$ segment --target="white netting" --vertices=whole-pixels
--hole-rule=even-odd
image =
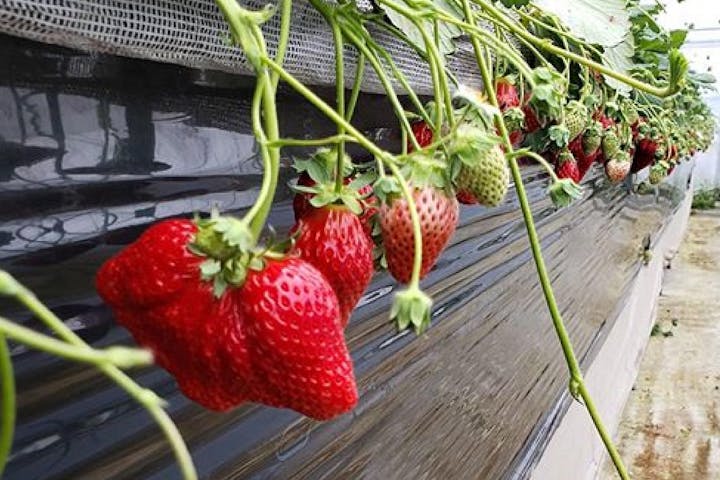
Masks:
[[[238,47],[229,46],[226,41],[228,30],[220,13],[213,0],[0,0],[0,32],[72,48],[178,64],[196,68],[221,70],[236,73],[252,73]],[[287,69],[306,84],[334,85],[334,58],[332,34],[322,17],[306,0],[294,1],[293,25],[286,62]],[[374,36],[389,52],[416,92],[426,94],[432,93],[428,67],[411,48],[384,32],[374,31]],[[461,81],[476,86],[480,84],[472,50],[466,42],[458,41],[458,50],[449,60],[449,67]],[[264,28],[268,39],[268,48],[274,52],[277,41],[279,19],[276,15]],[[382,92],[382,86],[368,67],[363,84],[363,91]],[[354,50],[348,49],[345,72],[347,82],[351,82],[355,71]],[[267,2],[248,1],[242,3],[257,9]]]

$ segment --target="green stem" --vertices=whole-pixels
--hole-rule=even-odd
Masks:
[[[281,20],[280,31],[278,41],[278,46],[275,57],[275,61],[282,64],[286,54],[287,50],[291,26],[292,14],[292,0],[282,0],[281,5]],[[272,77],[273,91],[276,91],[280,77],[277,74],[273,73]]]
[[[198,477],[186,444],[172,420],[162,407],[163,401],[151,390],[141,387],[128,376],[116,367],[106,363],[100,363],[95,366],[124,390],[134,399],[145,408],[158,424],[172,448],[185,480],[196,480]],[[14,298],[28,309],[49,328],[57,334],[60,338],[73,345],[84,348],[91,348],[87,344],[60,320],[57,316],[35,297],[33,293],[27,289],[6,272],[0,270],[0,293]]]
[[[478,37],[491,46],[499,53],[502,53],[528,80],[532,88],[532,71],[522,57],[515,52],[509,47],[500,42],[490,33],[476,26],[474,22],[469,23],[452,16],[440,8],[434,7],[433,12],[434,16],[439,20],[460,27],[467,34],[472,37]],[[406,16],[412,17],[417,16],[412,9],[408,9],[404,5],[396,3],[392,0],[378,0],[378,1]]]
[[[265,62],[271,70],[278,72],[280,78],[312,104],[321,112],[336,124],[343,124],[346,131],[356,139],[357,143],[373,155],[386,160],[389,159],[389,154],[378,147],[342,117],[318,96],[286,71],[279,65],[271,59],[265,58]]]
[[[515,155],[509,155],[509,165],[519,201],[533,257],[538,275],[555,330],[561,345],[570,376],[572,386],[577,386],[577,391],[584,397],[590,397],[587,393],[581,371],[558,307],[546,268],[533,218],[517,161]],[[591,399],[586,405],[592,420],[620,476],[624,480],[629,479],[626,470],[612,441],[609,437]],[[479,69],[492,106],[498,107],[497,100],[492,89],[492,84],[487,66],[479,49],[477,42],[473,42]],[[504,141],[507,153],[513,151],[507,130],[501,115],[496,113],[496,122]],[[473,22],[469,0],[462,0],[464,10],[469,22]]]
[[[510,166],[526,227],[537,272],[551,316],[569,371],[571,383],[582,398],[594,425],[621,479],[629,480],[628,473],[614,444],[603,424],[602,420],[585,385],[581,370],[573,349],[569,336],[559,311],[557,305],[541,251],[540,242],[535,227],[520,171],[515,158],[510,158]]]
[[[365,69],[365,55],[359,52],[358,57],[353,85],[350,98],[346,107],[345,119],[349,122],[352,119],[359,96]]]
[[[342,142],[355,142],[355,138],[346,134],[338,135],[314,139],[305,139],[283,138],[273,141],[267,141],[266,144],[269,147],[274,147],[278,148],[287,147],[308,147],[332,145]]]
[[[617,72],[606,66],[564,49],[556,46],[547,40],[534,36],[521,26],[515,24],[515,22],[493,6],[492,4],[484,0],[473,0],[473,2],[479,5],[493,17],[504,25],[516,35],[529,41],[537,46],[541,49],[553,54],[566,58],[580,64],[598,71],[608,76],[626,84],[638,90],[644,91],[659,97],[665,97],[675,93],[670,84],[664,88],[660,88],[643,82],[624,74]]]
[[[0,389],[2,396],[2,406],[0,422],[0,478],[2,477],[13,443],[16,412],[15,400],[16,396],[15,387],[15,382],[12,363],[9,350],[6,339],[0,335]]]
[[[530,157],[538,163],[543,167],[554,182],[560,181],[556,174],[552,165],[546,160],[541,156],[534,152],[529,150],[523,150],[521,151],[516,151],[517,155],[512,155],[516,158]]]
[[[33,330],[15,323],[5,318],[0,316],[0,333],[4,337],[8,337],[31,348],[42,351],[73,361],[94,364],[105,363],[115,365],[121,368],[127,368],[150,365],[153,361],[152,353],[146,350],[135,349],[127,347],[110,347],[104,350],[74,346],[37,332]]]
[[[353,28],[341,23],[345,35],[353,44],[358,51],[365,56],[370,63],[379,79],[394,109],[402,128],[406,130],[413,145],[416,150],[421,150],[420,145],[412,134],[412,130],[406,115],[389,78],[385,72],[377,56],[367,47],[366,42],[363,38],[359,38]],[[321,12],[325,11],[329,8],[328,5],[324,4],[324,0],[310,0],[312,5]]]
[[[265,88],[264,75],[259,75],[256,84],[252,102],[251,114],[253,133],[258,144],[263,164],[263,178],[258,197],[249,211],[245,214],[244,221],[248,222],[255,242],[259,239],[264,223],[264,217],[268,214],[275,187],[272,185],[274,176],[274,171],[273,160],[270,152],[272,147],[268,145],[272,142],[268,140],[263,127],[261,115],[262,100]]]
[[[335,49],[335,65],[336,87],[336,109],[339,116],[345,118],[345,101],[344,68],[344,48],[343,35],[340,27],[337,22],[327,19],[331,25],[333,34]],[[345,141],[340,141],[337,147],[337,158],[335,182],[335,192],[339,194],[342,191],[344,183],[344,171]],[[345,131],[342,125],[338,124],[337,131],[339,136],[344,135]]]
[[[267,69],[255,65],[257,75],[256,88],[253,100],[253,131],[258,139],[264,166],[264,176],[259,196],[252,208],[245,216],[244,221],[249,223],[254,240],[258,240],[269,214],[275,194],[279,172],[280,156],[279,148],[267,146],[269,142],[275,142],[279,137],[279,129],[275,96],[277,82],[280,77],[276,74],[272,75]],[[249,34],[253,37],[261,59],[267,57],[264,37],[258,24],[251,24],[249,33],[247,24],[240,17],[248,12],[234,0],[216,0],[233,34],[242,46],[240,39]],[[280,40],[276,60],[278,64],[282,64],[288,41],[291,22],[287,18],[291,16],[292,0],[282,0],[281,10],[282,14]],[[263,116],[260,119],[258,107],[261,103]]]

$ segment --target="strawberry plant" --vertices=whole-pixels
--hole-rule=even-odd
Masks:
[[[501,205],[513,181],[540,283],[568,369],[570,393],[585,406],[621,478],[629,476],[589,394],[551,286],[520,169],[520,160],[537,162],[549,176],[548,196],[556,207],[565,207],[582,195],[581,179],[599,161],[612,184],[648,167],[652,185],[661,182],[679,162],[708,147],[715,129],[711,114],[699,96],[710,79],[688,72],[688,63],[678,50],[684,39],[682,32],[664,32],[653,20],[660,6],[643,11],[635,0],[607,2],[617,19],[609,29],[598,28],[597,11],[578,1],[579,9],[596,18],[563,18],[563,9],[549,1],[489,0],[376,0],[374,12],[361,11],[354,2],[309,1],[325,20],[334,38],[336,86],[333,106],[283,68],[283,58],[289,44],[293,3],[289,0],[256,11],[233,0],[216,0],[232,38],[256,73],[250,120],[265,170],[257,200],[241,219],[215,212],[208,218],[166,220],[151,227],[135,242],[106,262],[97,275],[97,291],[144,350],[117,348],[93,350],[71,333],[54,315],[9,275],[0,273],[0,293],[17,298],[47,324],[61,339],[49,338],[0,318],[0,334],[70,359],[95,365],[147,408],[169,439],[186,479],[197,478],[186,447],[157,397],[135,384],[118,369],[155,361],[174,376],[185,395],[209,409],[225,411],[249,401],[289,409],[323,421],[353,410],[359,393],[343,331],[373,275],[377,252],[391,276],[407,286],[396,295],[388,316],[400,331],[412,327],[418,335],[431,328],[432,300],[419,284],[437,262],[456,230],[460,204]],[[389,100],[403,140],[393,149],[383,149],[352,124],[366,66],[372,69]],[[298,140],[280,136],[276,98],[279,81],[302,96],[337,126],[334,136]],[[278,184],[281,153],[286,146],[319,147],[315,153],[294,163],[300,178],[293,184],[295,224],[283,240],[264,240],[263,234]],[[378,29],[397,37],[425,60],[432,80],[432,100],[424,103],[377,36]],[[0,439],[0,467],[7,456],[12,435],[14,386],[5,339],[0,336],[0,369],[4,399],[3,435]],[[482,92],[461,84],[446,62],[460,36],[470,38]],[[280,16],[279,44],[271,57],[262,27],[274,15]],[[360,60],[349,99],[344,79],[345,54],[352,48]],[[345,152],[348,142],[363,148],[368,161],[358,164]],[[413,111],[401,104],[398,86],[407,96]]]

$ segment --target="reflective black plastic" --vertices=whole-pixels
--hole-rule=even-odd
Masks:
[[[513,191],[498,208],[462,207],[461,224],[450,246],[423,284],[435,299],[432,327],[419,338],[409,332],[398,333],[388,321],[388,309],[397,285],[385,274],[378,274],[349,323],[347,338],[353,354],[361,397],[357,410],[334,421],[320,424],[288,411],[248,405],[224,416],[206,411],[181,396],[171,376],[153,367],[132,376],[164,397],[188,442],[203,479],[465,478],[474,479],[525,478],[559,416],[567,407],[567,373],[537,281],[515,195]],[[248,124],[251,80],[128,59],[89,55],[0,36],[0,229],[0,265],[30,287],[81,336],[96,346],[131,342],[127,331],[117,326],[94,292],[93,277],[99,265],[159,219],[208,211],[213,205],[241,215],[257,195],[262,172]],[[12,345],[19,391],[19,424],[6,479],[172,479],[179,474],[163,437],[144,411],[97,372]],[[579,355],[587,363],[613,323],[629,283],[641,267],[642,244],[659,233],[685,193],[690,165],[676,169],[670,181],[647,194],[630,194],[627,186],[609,186],[598,168],[587,176],[583,200],[558,212],[546,198],[547,177],[536,167],[524,167],[524,174],[558,301]],[[332,134],[332,125],[300,99],[284,90],[279,100],[282,129],[286,136],[307,137]],[[382,96],[362,96],[356,122],[361,129],[387,146],[399,142],[390,107]],[[281,233],[293,223],[290,190],[280,187],[270,221]],[[25,311],[3,299],[0,314],[35,326]],[[282,183],[292,180],[291,157],[302,150],[283,151]]]

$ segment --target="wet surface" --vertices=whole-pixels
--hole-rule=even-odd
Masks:
[[[720,479],[720,359],[717,353],[720,347],[720,210],[696,213],[690,217],[687,234],[664,279],[658,306],[657,328],[646,349],[634,387],[624,411],[618,434],[619,450],[635,480]],[[601,479],[616,479],[610,466],[606,464]]]
[[[462,208],[460,228],[424,285],[436,300],[431,329],[419,338],[408,332],[398,334],[386,318],[392,296],[398,287],[385,273],[377,275],[351,320],[346,335],[354,360],[361,398],[356,410],[334,421],[320,424],[288,411],[246,405],[224,416],[205,411],[183,398],[171,377],[154,367],[132,375],[165,398],[189,445],[202,477],[215,479],[264,478],[524,478],[548,437],[550,422],[567,407],[561,401],[567,374],[536,277],[515,195],[511,190],[504,204],[494,209]],[[97,346],[132,342],[95,295],[92,278],[99,265],[158,219],[207,211],[214,205],[239,215],[254,202],[262,173],[248,125],[249,81],[132,60],[87,55],[0,37],[0,79],[0,264],[31,288],[80,335]],[[6,478],[13,480],[52,479],[175,479],[178,472],[163,438],[144,411],[96,372],[13,345],[13,355],[19,387],[19,426]],[[548,179],[538,168],[525,167],[524,175],[557,296],[579,356],[586,362],[613,322],[617,305],[641,264],[638,251],[645,238],[654,238],[685,193],[690,165],[685,165],[658,189],[644,195],[629,194],[626,188],[607,185],[598,169],[586,177],[584,199],[564,211],[554,209],[545,195]],[[285,91],[279,100],[283,135],[300,137],[330,134],[332,126],[298,98]],[[398,141],[389,107],[382,97],[367,95],[360,100],[356,125],[386,146]],[[270,221],[282,233],[293,222],[289,189],[280,187]],[[7,301],[0,303],[0,314],[34,325],[26,313]],[[301,151],[283,151],[282,183],[292,179],[291,157]]]

